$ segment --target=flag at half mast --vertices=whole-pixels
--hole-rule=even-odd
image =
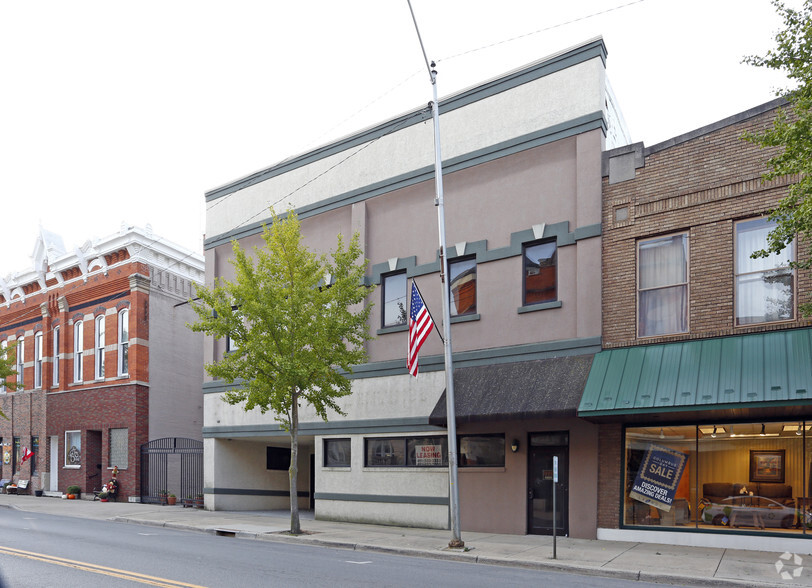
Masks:
[[[407,360],[407,366],[409,373],[413,376],[417,377],[419,368],[418,363],[418,352],[432,330],[434,323],[415,283],[413,281],[411,290]]]

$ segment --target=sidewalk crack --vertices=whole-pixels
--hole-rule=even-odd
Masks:
[[[614,560],[635,548],[639,546],[640,542],[631,546],[627,549],[621,552],[620,552],[614,557],[608,560],[601,565],[601,567],[603,567],[614,561]]]
[[[713,577],[716,577],[722,562],[726,554],[727,548],[723,548],[722,550],[722,554],[717,565],[715,570],[714,571]]]

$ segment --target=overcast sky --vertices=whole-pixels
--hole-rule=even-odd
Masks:
[[[0,276],[28,269],[39,226],[62,235],[67,248],[116,232],[122,224],[151,225],[157,235],[202,253],[206,191],[346,134],[420,106],[431,100],[431,88],[406,0],[318,0],[287,2],[260,0],[143,0],[139,2],[40,0],[36,2],[3,2],[0,8],[0,188],[2,227]],[[571,0],[567,3],[536,0],[411,0],[429,58],[437,61],[440,98],[601,34],[608,49],[607,72],[633,140],[652,145],[772,99],[783,78],[740,63],[744,55],[765,53],[781,23],[768,0]]]

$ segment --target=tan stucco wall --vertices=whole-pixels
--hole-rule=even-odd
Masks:
[[[458,433],[505,433],[506,445],[505,468],[459,468],[460,518],[462,531],[526,534],[528,529],[527,517],[528,503],[528,434],[549,431],[569,431],[569,536],[577,538],[596,539],[597,505],[597,463],[598,431],[597,426],[575,418],[534,421],[521,421],[493,424],[470,424],[459,428]],[[508,447],[513,439],[519,439],[520,447],[515,455]]]

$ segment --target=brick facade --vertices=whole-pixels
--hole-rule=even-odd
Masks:
[[[798,302],[808,301],[812,285],[812,271],[796,270],[795,315],[794,320],[739,326],[735,324],[735,280],[734,276],[735,222],[767,215],[787,193],[789,185],[798,178],[788,177],[768,182],[762,180],[769,157],[775,153],[742,140],[743,133],[760,131],[771,125],[781,101],[775,101],[649,148],[637,144],[604,153],[602,240],[602,345],[608,349],[812,326],[812,319],[798,317]],[[688,331],[681,334],[639,338],[637,319],[637,253],[640,240],[678,233],[688,234]],[[615,529],[619,528],[619,509],[622,476],[623,424],[613,423],[600,425],[598,524],[600,528]],[[797,257],[801,261],[808,259],[809,250],[798,248]]]
[[[600,491],[598,495],[598,512],[597,523],[599,528],[619,528],[619,513],[622,461],[621,457],[622,443],[622,426],[616,423],[599,425],[599,443],[598,476]]]
[[[1,479],[31,479],[30,490],[62,491],[74,483],[87,495],[109,481],[111,468],[119,466],[120,499],[140,495],[140,446],[151,440],[150,399],[150,347],[163,349],[161,341],[150,341],[150,310],[153,296],[166,298],[171,293],[169,304],[181,304],[191,296],[191,284],[185,275],[185,291],[167,292],[151,287],[156,274],[166,274],[165,268],[151,264],[153,255],[140,255],[155,239],[130,232],[131,228],[96,243],[92,261],[60,250],[47,254],[46,232],[42,234],[35,250],[35,271],[15,275],[16,284],[0,281],[0,340],[11,344],[24,340],[24,366],[22,375],[8,379],[22,382],[22,390],[0,392],[0,408],[9,420],[0,419],[0,436],[4,447],[13,448],[15,439],[19,439],[19,447],[31,447],[36,437],[39,449],[34,469],[31,460],[19,466],[19,455],[0,465]],[[127,464],[110,462],[110,429],[127,429]],[[79,431],[82,439],[79,464],[67,463],[66,431]],[[127,310],[127,370],[120,369],[120,313]],[[184,327],[188,317],[180,313],[169,328],[180,329],[197,341],[195,359],[202,357],[202,339]],[[97,320],[104,322],[103,374],[97,374]],[[171,415],[175,422],[199,423],[202,419],[200,403],[190,406],[188,414]],[[39,333],[42,339],[41,382],[35,381],[36,362],[34,342]],[[74,368],[77,361],[76,328],[82,323],[81,374],[78,378]],[[200,381],[190,382],[199,395]],[[166,434],[166,427],[158,427],[158,435]],[[198,261],[198,274],[202,277],[202,261]],[[138,247],[132,247],[133,239],[139,240]],[[52,447],[57,447],[57,455],[51,455]],[[153,418],[162,424],[167,418]]]
[[[765,183],[761,178],[772,151],[762,149],[741,139],[743,132],[764,130],[776,115],[775,104],[770,104],[704,129],[645,150],[633,180],[610,183],[609,177],[603,177],[603,346],[609,348],[730,335],[811,325],[812,320],[797,318],[797,300],[807,299],[812,288],[812,271],[797,271],[796,319],[791,321],[740,327],[734,325],[734,222],[767,214],[785,196],[793,176]],[[636,302],[637,248],[638,240],[687,231],[689,246],[689,333],[659,337],[637,338]],[[798,251],[799,260],[808,259],[807,249]]]

